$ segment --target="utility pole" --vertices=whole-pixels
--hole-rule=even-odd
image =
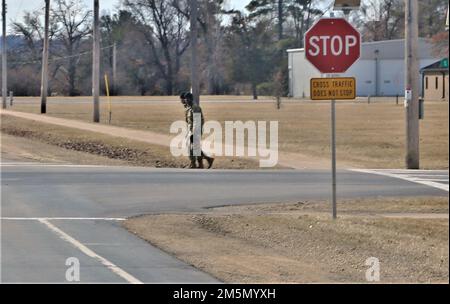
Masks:
[[[278,25],[277,23],[278,31],[278,38],[280,42],[283,38],[283,24],[284,20],[283,13],[283,0],[278,0],[278,5],[277,3],[278,9]]]
[[[94,102],[93,120],[96,124],[100,122],[99,98],[100,82],[100,46],[99,23],[99,0],[94,0],[94,10],[93,33],[93,51],[92,84],[93,104]]]
[[[198,67],[197,60],[197,35],[198,29],[197,25],[198,9],[197,0],[190,0],[190,22],[191,40],[190,44],[191,50],[191,80],[192,92],[194,99],[194,104],[198,105],[200,104],[200,100],[199,93],[200,95]]]
[[[420,86],[418,56],[418,38],[419,34],[418,17],[418,0],[406,0],[405,13],[405,58],[406,74],[405,85],[406,89],[405,96],[406,118],[406,165],[407,169],[420,169],[419,138],[419,90]]]
[[[49,20],[50,0],[45,0],[45,18],[44,41],[43,46],[42,65],[41,88],[41,114],[45,114],[46,112],[47,97],[48,89],[48,67],[49,45]]]
[[[112,90],[114,95],[117,95],[117,44],[118,43],[114,42],[113,47],[113,56],[112,79]]]
[[[2,41],[2,105],[3,109],[6,109],[7,105],[7,49],[6,28],[6,0],[2,0],[2,36],[3,34]]]

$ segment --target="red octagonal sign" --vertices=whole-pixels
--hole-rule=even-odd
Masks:
[[[305,54],[308,61],[318,69],[321,73],[344,73],[349,68],[359,59],[361,50],[361,37],[359,32],[347,21],[341,18],[325,18],[318,21],[305,35]]]

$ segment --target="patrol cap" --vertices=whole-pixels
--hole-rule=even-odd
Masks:
[[[188,101],[193,101],[193,97],[192,93],[188,92],[186,93],[185,94],[185,99],[190,100]]]

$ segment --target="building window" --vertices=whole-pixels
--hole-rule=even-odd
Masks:
[[[436,77],[435,82],[436,89],[440,88],[439,87],[439,77]]]
[[[427,77],[429,76],[425,77],[425,87],[428,91],[429,85],[429,77]]]

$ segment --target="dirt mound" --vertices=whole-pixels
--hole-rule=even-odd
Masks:
[[[66,149],[80,152],[84,152],[113,159],[127,161],[133,164],[161,168],[177,168],[184,167],[183,164],[157,159],[159,157],[150,151],[146,151],[135,149],[120,145],[111,145],[100,141],[84,140],[75,138],[67,139],[56,136],[50,133],[20,129],[15,127],[6,126],[2,126],[2,132],[9,135],[31,139],[36,139],[40,141]]]

